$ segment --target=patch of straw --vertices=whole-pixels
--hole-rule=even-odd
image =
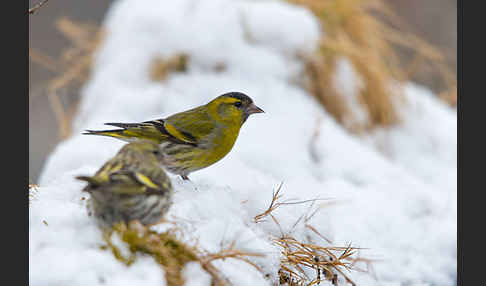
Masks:
[[[278,207],[286,204],[279,201],[282,197],[281,190],[282,184],[280,184],[276,191],[272,195],[272,199],[269,206],[265,211],[254,218],[255,223],[261,222],[264,217],[270,216],[274,222],[279,228],[281,233],[280,237],[273,238],[272,242],[281,249],[281,253],[280,268],[278,272],[279,280],[279,285],[287,285],[291,286],[310,285],[318,284],[324,280],[329,280],[333,285],[337,285],[338,281],[338,277],[342,277],[346,282],[352,285],[356,285],[349,276],[349,272],[353,271],[370,272],[372,260],[359,257],[358,252],[359,248],[353,247],[350,245],[344,247],[332,246],[332,241],[327,238],[308,222],[314,217],[320,208],[312,209],[317,200],[308,200],[293,203],[302,203],[311,202],[307,212],[298,218],[291,229],[288,233],[284,233],[277,218],[272,214]],[[300,241],[289,235],[298,224],[303,224],[305,228],[318,236],[329,244],[329,246],[323,246],[316,243]],[[366,270],[361,269],[356,266],[357,262],[366,264]],[[316,274],[314,278],[309,277],[308,273],[310,269],[314,270]],[[308,236],[307,240],[312,241]]]
[[[320,41],[318,51],[315,55],[302,57],[306,64],[307,86],[310,92],[337,121],[352,132],[360,132],[380,126],[391,126],[399,121],[393,97],[401,96],[401,87],[395,83],[403,82],[412,76],[417,68],[426,63],[434,67],[436,72],[440,74],[447,86],[454,85],[453,75],[445,64],[445,60],[439,51],[419,38],[396,27],[402,27],[398,17],[380,0],[288,0],[289,2],[309,8],[319,20],[323,28],[324,32]],[[358,89],[357,100],[367,114],[368,119],[364,122],[358,119],[351,109],[348,100],[335,85],[334,78],[337,62],[343,58],[348,59],[358,74],[362,82],[362,86]],[[415,60],[407,66],[400,61],[396,51],[397,47],[409,49],[416,54]]]
[[[356,285],[346,272],[355,271],[355,263],[358,261],[354,258],[357,254],[358,248],[351,247],[351,245],[344,247],[338,247],[332,246],[326,247],[315,244],[301,242],[291,237],[282,237],[274,240],[274,243],[280,247],[282,256],[281,263],[281,268],[279,272],[280,280],[284,280],[297,285],[311,285],[318,284],[323,280],[333,281],[334,286],[337,282],[337,277],[340,276],[344,278],[346,282],[352,285]],[[316,271],[316,278],[312,279],[307,276],[305,269],[311,269]]]
[[[151,64],[150,71],[150,76],[151,80],[156,81],[160,81],[165,80],[169,73],[178,72],[186,72],[189,58],[188,54],[176,54],[166,59],[158,57],[153,60]]]
[[[184,278],[182,274],[185,265],[189,262],[198,262],[205,271],[211,276],[212,280],[211,285],[220,285],[218,286],[232,285],[230,281],[211,263],[216,260],[235,259],[247,263],[261,272],[261,269],[247,257],[262,257],[262,254],[245,252],[235,248],[235,242],[232,242],[229,247],[223,249],[216,253],[209,253],[200,249],[196,246],[191,246],[186,243],[179,240],[171,230],[163,233],[158,233],[153,231],[137,222],[131,222],[128,226],[123,223],[115,225],[111,231],[104,231],[104,239],[108,245],[102,248],[111,250],[116,259],[124,263],[129,266],[136,261],[137,253],[143,253],[151,256],[161,265],[165,272],[166,283],[170,286],[184,285]],[[111,240],[111,235],[114,233],[119,236],[124,243],[126,243],[130,251],[130,255],[125,257],[122,252]]]
[[[451,89],[438,94],[438,97],[448,104],[452,107],[456,107],[457,105],[457,86],[456,86],[452,88]]]
[[[61,97],[69,90],[76,90],[88,79],[93,61],[93,56],[96,50],[101,44],[104,32],[94,24],[75,22],[66,18],[62,18],[56,21],[56,28],[61,32],[64,37],[70,41],[70,46],[60,54],[59,59],[54,59],[32,48],[29,49],[29,56],[31,60],[56,75],[49,82],[46,87],[46,91],[49,103],[54,113],[59,126],[59,135],[61,139],[69,138],[71,131],[71,121],[76,109],[78,101],[77,100],[67,108]],[[44,93],[38,93],[31,96],[37,96]]]

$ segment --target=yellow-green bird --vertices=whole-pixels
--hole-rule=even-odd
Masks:
[[[173,189],[170,180],[160,164],[162,154],[159,145],[153,141],[141,140],[123,146],[117,154],[100,168],[93,177],[81,176],[75,178],[88,182],[88,185],[82,190],[90,193],[91,197],[88,206],[101,225],[109,227],[116,223],[123,222],[127,223],[133,220],[137,220],[146,225],[158,222],[169,209],[172,202]]]
[[[184,180],[188,180],[189,173],[208,167],[223,158],[232,148],[238,136],[241,127],[251,114],[264,112],[255,105],[250,97],[240,92],[230,92],[219,96],[207,104],[182,112],[175,114],[164,119],[151,120],[140,123],[106,123],[104,124],[118,127],[123,129],[96,131],[88,130],[83,134],[110,136],[129,142],[135,141],[139,139],[147,139],[159,143],[163,154],[162,165],[170,172],[181,176]]]

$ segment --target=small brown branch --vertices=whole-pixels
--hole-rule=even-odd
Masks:
[[[48,2],[48,0],[42,0],[39,2],[33,7],[28,10],[28,14],[31,15],[35,13],[38,9]]]
[[[254,217],[254,222],[256,223],[260,222],[267,216],[271,215],[272,212],[280,206],[285,205],[291,205],[302,204],[310,202],[314,203],[316,201],[325,200],[327,199],[322,199],[318,198],[314,199],[298,201],[291,202],[287,201],[281,202],[277,201],[283,196],[280,193],[283,183],[282,181],[276,192],[273,192],[271,202],[268,208],[263,213],[259,214]]]
[[[268,208],[263,213],[259,214],[254,217],[254,222],[257,223],[259,222],[265,217],[272,213],[272,211],[276,209],[281,204],[276,201],[280,198],[279,193],[283,184],[283,182],[281,182],[281,183],[277,189],[277,191],[272,193],[272,200]]]

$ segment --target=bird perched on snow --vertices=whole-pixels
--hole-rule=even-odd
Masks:
[[[166,118],[138,123],[104,123],[122,129],[97,131],[88,130],[83,134],[110,136],[129,142],[135,141],[139,139],[148,139],[160,144],[163,155],[162,164],[170,172],[181,176],[184,180],[188,180],[188,174],[214,164],[225,156],[232,148],[238,136],[241,127],[251,114],[264,112],[255,105],[250,97],[240,92],[230,92],[219,96],[207,104],[182,112],[173,115]]]
[[[161,154],[159,145],[152,141],[141,140],[139,141],[124,145],[116,155],[102,166],[93,177],[81,176],[75,178],[89,183],[83,190],[91,194],[91,199],[88,205],[102,226],[110,226],[119,222],[127,223],[132,220],[139,220],[142,224],[147,225],[158,222],[168,210],[172,202],[172,196],[173,192],[170,180],[160,165]]]

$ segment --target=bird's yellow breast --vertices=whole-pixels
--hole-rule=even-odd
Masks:
[[[238,136],[240,128],[239,124],[232,124],[219,127],[211,141],[207,146],[207,150],[202,150],[200,158],[198,160],[203,167],[206,167],[215,163],[221,159],[230,152],[234,145]]]

